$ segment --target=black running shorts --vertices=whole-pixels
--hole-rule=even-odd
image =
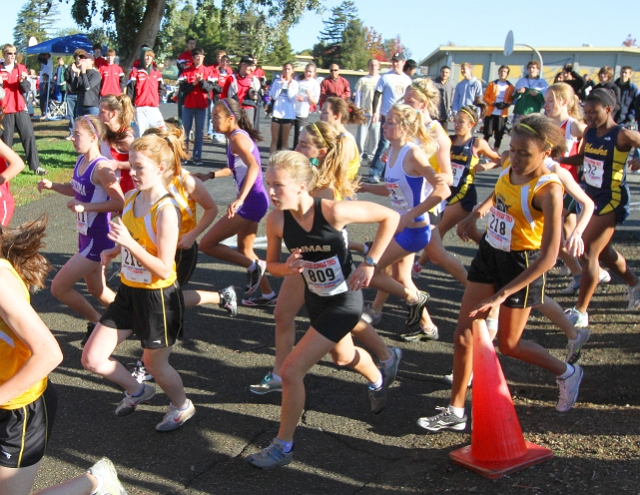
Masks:
[[[198,243],[195,241],[190,249],[177,249],[175,259],[176,264],[177,280],[180,286],[183,287],[188,283],[194,272],[198,261]]]
[[[357,324],[362,314],[364,301],[362,291],[348,291],[334,296],[326,297],[322,297],[305,289],[305,303],[310,319],[311,326],[322,335],[333,342],[337,343],[353,329]]]
[[[0,409],[0,466],[10,468],[22,468],[35,465],[44,457],[49,437],[52,431],[57,409],[58,400],[55,388],[50,381],[45,391],[38,399],[24,407],[10,410]]]
[[[176,281],[172,286],[162,289],[147,289],[131,287],[122,284],[119,289],[114,300],[107,309],[100,321],[102,325],[120,330],[132,330],[140,340],[143,348],[154,349],[169,347],[179,338],[183,330],[183,323],[184,303],[182,293]]]
[[[527,251],[516,251],[506,252],[494,248],[488,243],[484,234],[480,241],[479,249],[471,264],[467,278],[469,282],[488,284],[492,284],[496,292],[511,282],[538,258],[540,254],[539,250]],[[527,308],[542,304],[544,298],[545,274],[506,299],[503,305],[512,308]]]

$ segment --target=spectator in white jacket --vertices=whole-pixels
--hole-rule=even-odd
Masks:
[[[292,63],[284,63],[281,76],[273,81],[270,90],[270,95],[272,104],[271,133],[272,137],[270,149],[271,154],[280,149],[288,149],[288,143],[291,126],[296,117],[295,106],[294,106],[298,92],[298,82],[293,79],[294,69]],[[278,146],[280,134],[281,136],[280,147]]]
[[[294,105],[295,109],[294,136],[293,149],[295,149],[298,143],[300,129],[306,126],[311,107],[315,107],[319,101],[320,93],[320,84],[316,79],[316,70],[317,66],[313,63],[309,63],[305,68],[305,72],[298,84],[298,92]]]
[[[369,74],[361,78],[357,83],[355,89],[355,105],[359,108],[363,110],[366,121],[364,124],[358,126],[356,139],[359,151],[363,160],[370,160],[372,159],[378,144],[380,121],[373,123],[373,115],[380,109],[373,109],[373,98],[378,81],[380,78],[379,72],[380,64],[378,60],[374,59],[370,59],[368,63]]]

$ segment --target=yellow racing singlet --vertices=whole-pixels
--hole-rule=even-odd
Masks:
[[[12,329],[0,318],[0,385],[2,385],[14,376],[24,365],[31,356],[31,352],[28,347],[19,337],[15,335]],[[0,409],[10,410],[17,409],[26,406],[39,398],[45,392],[49,378],[45,377],[23,393],[4,404],[0,404]],[[0,259],[0,269],[6,268],[19,280],[22,287],[25,298],[30,302],[30,296],[27,288],[23,281],[9,261],[5,259]]]
[[[527,183],[519,185],[512,184],[510,174],[512,167],[508,166],[503,169],[495,186],[492,199],[493,204],[489,213],[486,235],[487,242],[495,248],[506,252],[513,251],[536,250],[540,249],[544,224],[544,218],[543,213],[535,208],[532,203],[534,195],[542,188],[552,183],[562,184],[555,173],[549,173],[536,178]]]
[[[186,190],[184,185],[186,177],[191,174],[187,171],[183,170],[179,176],[175,176],[169,185],[168,189],[178,205],[181,217],[181,221],[180,234],[183,235],[189,232],[195,228],[197,224],[196,210],[197,206],[195,201],[190,197]]]
[[[125,197],[125,203],[122,214],[122,221],[132,236],[150,255],[157,256],[158,252],[156,241],[156,222],[158,213],[165,207],[173,207],[179,210],[177,203],[169,193],[153,205],[149,212],[142,217],[135,217],[134,212],[134,202],[140,191],[132,190]],[[121,269],[121,280],[123,284],[132,287],[148,289],[160,289],[170,287],[176,280],[176,266],[174,261],[171,276],[166,279],[161,279],[144,267],[131,253],[128,249],[121,247],[122,262]]]

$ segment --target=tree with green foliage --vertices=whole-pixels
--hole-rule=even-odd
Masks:
[[[366,44],[365,35],[365,28],[361,19],[353,19],[349,21],[346,29],[343,34],[343,41],[341,45],[341,54],[337,62],[340,67],[353,70],[367,69],[367,64],[370,57]]]
[[[49,0],[29,0],[21,9],[18,14],[17,21],[13,31],[14,44],[20,53],[25,53],[30,37],[35,37],[38,43],[45,41],[53,37],[54,32],[59,13],[56,5]]]
[[[314,46],[313,50],[313,54],[321,67],[328,68],[331,64],[336,63],[340,65],[340,60],[343,54],[344,35],[349,25],[350,21],[357,19],[358,12],[357,8],[352,0],[344,0],[340,5],[331,9],[331,15],[328,19],[323,21],[325,28],[320,32],[319,39],[319,43]]]
[[[102,2],[82,0],[72,0],[72,14],[77,24],[86,28],[92,25],[94,16],[99,16],[103,23],[112,26],[123,66],[128,67],[137,56],[142,46],[155,46],[160,28],[168,9],[172,9],[172,0],[102,0]],[[260,13],[266,21],[264,29],[277,27],[287,29],[298,22],[305,10],[321,10],[321,0],[222,0],[220,10],[220,23],[212,22],[214,28],[220,27],[218,33],[230,32],[237,21],[238,11],[241,15],[252,9]],[[198,0],[196,9],[207,2],[215,7],[214,1]],[[199,38],[202,43],[207,38]],[[206,23],[207,19],[198,22]]]

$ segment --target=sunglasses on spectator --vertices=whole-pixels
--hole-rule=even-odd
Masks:
[[[340,70],[338,69],[331,69],[330,72],[337,72]]]
[[[5,55],[16,55],[16,52],[5,52]]]

